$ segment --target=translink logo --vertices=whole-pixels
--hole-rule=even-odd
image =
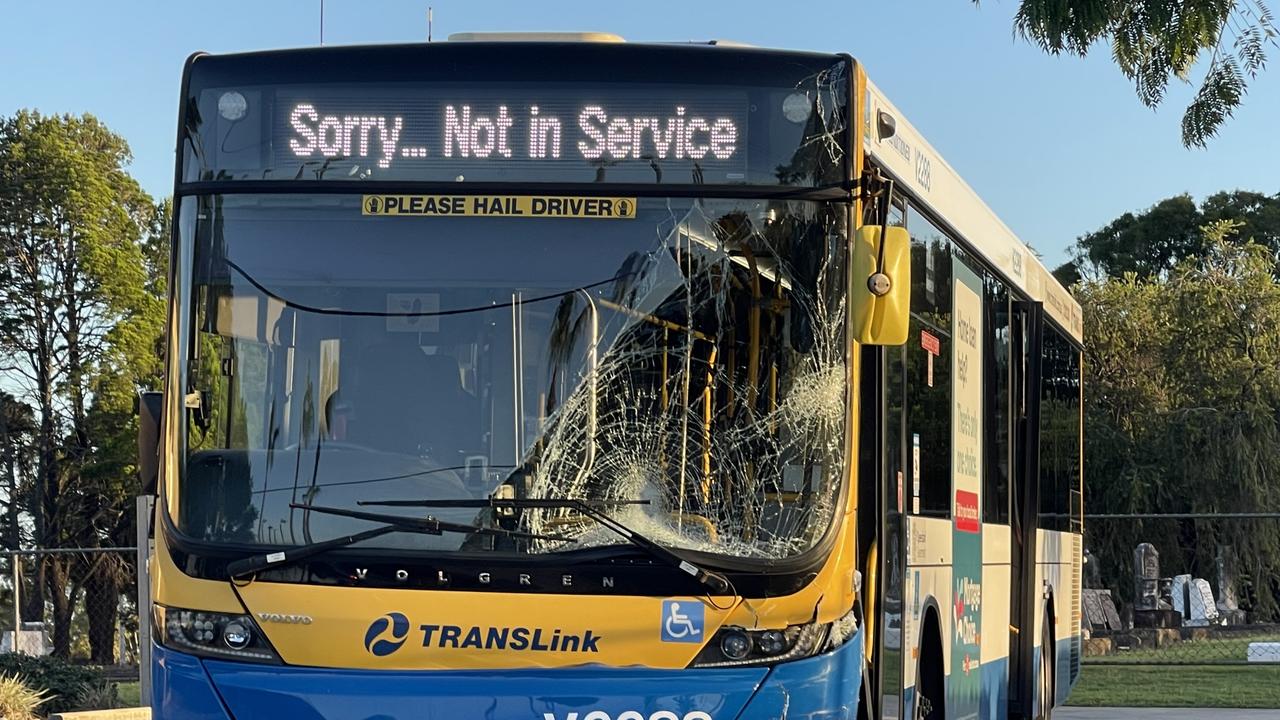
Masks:
[[[522,627],[484,626],[466,626],[439,624],[420,624],[416,630],[420,633],[422,647],[440,649],[508,650],[528,652],[598,653],[601,636],[589,629],[579,633],[565,632],[559,628],[553,629]],[[388,656],[397,651],[408,639],[410,622],[406,616],[397,612],[390,612],[374,620],[366,631],[364,644],[367,651],[378,657]]]
[[[404,614],[397,612],[389,612],[374,620],[366,631],[364,642],[366,650],[375,656],[381,657],[389,655],[397,651],[406,641],[409,629],[409,621]]]

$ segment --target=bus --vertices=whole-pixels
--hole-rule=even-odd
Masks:
[[[723,43],[629,44],[612,35],[470,35],[430,44],[319,48],[190,57],[181,84],[163,389],[142,395],[139,446],[144,491],[156,497],[148,571],[152,626],[149,697],[154,718],[480,718],[531,720],[723,720],[811,716],[918,719],[1049,717],[1078,675],[1080,649],[1081,485],[1080,307],[846,55],[768,50]]]

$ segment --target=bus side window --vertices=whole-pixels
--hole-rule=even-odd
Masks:
[[[989,274],[985,278],[983,357],[984,451],[982,521],[988,523],[1010,524],[1010,504],[1009,483],[1011,463],[1011,415],[1010,368],[1011,356],[1010,297],[1008,289],[1001,280]]]
[[[906,349],[906,432],[907,508],[913,514],[947,518],[951,510],[951,439],[952,269],[952,244],[944,232],[910,206],[907,225],[912,237],[912,261],[911,323]]]
[[[1080,368],[1079,351],[1056,328],[1046,324],[1043,337],[1040,421],[1040,509],[1039,528],[1068,531],[1073,510],[1073,491],[1079,494],[1081,441]]]

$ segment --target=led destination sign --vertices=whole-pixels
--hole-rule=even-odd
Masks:
[[[189,64],[182,113],[179,183],[454,183],[512,185],[495,191],[534,195],[564,190],[525,190],[526,186],[598,184],[688,186],[678,192],[692,195],[695,185],[828,188],[851,180],[851,62],[846,56],[704,47],[545,43],[493,44],[436,43],[395,46],[299,49],[260,54],[198,55]],[[468,194],[477,189],[423,189]],[[409,185],[380,191],[415,192]]]
[[[565,143],[566,123],[562,117],[542,114],[538,105],[530,105],[523,123],[526,130],[512,137],[516,120],[506,104],[487,114],[473,110],[471,105],[444,105],[441,135],[436,152],[447,158],[499,158],[560,159],[566,145],[582,159],[701,159],[729,160],[738,152],[738,124],[731,118],[690,115],[685,106],[676,106],[673,113],[663,116],[611,117],[602,105],[585,105],[577,114],[570,134],[581,139]],[[289,123],[293,133],[288,145],[295,157],[308,158],[317,156],[375,159],[379,168],[389,168],[397,158],[425,158],[433,154],[429,146],[420,140],[417,144],[401,143],[406,123],[404,116],[323,114],[311,103],[300,103],[289,112]]]
[[[448,168],[463,173],[490,170],[543,167],[577,168],[579,173],[601,169],[616,173],[645,173],[651,182],[665,172],[680,171],[682,181],[688,181],[687,170],[710,176],[707,181],[740,182],[746,179],[747,102],[744,94],[725,90],[690,99],[660,93],[579,95],[571,98],[561,91],[546,91],[535,96],[528,91],[412,94],[297,92],[284,88],[275,94],[271,159],[276,167],[351,164],[367,174],[388,177],[419,174],[427,168]]]

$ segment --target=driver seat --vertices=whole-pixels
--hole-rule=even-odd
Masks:
[[[361,354],[358,369],[357,393],[353,403],[354,412],[349,425],[349,436],[352,441],[375,449],[403,454],[430,456],[445,465],[456,465],[460,454],[473,449],[478,432],[478,402],[462,385],[459,364],[453,356],[439,354],[428,354],[415,344],[403,345],[380,344],[368,347]]]

